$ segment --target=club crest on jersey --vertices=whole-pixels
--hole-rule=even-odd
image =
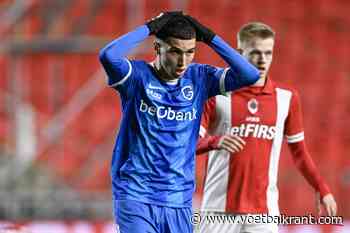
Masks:
[[[193,89],[191,85],[186,85],[188,86],[183,87],[181,90],[183,97],[188,100],[192,100],[193,96]]]
[[[255,114],[258,110],[258,101],[256,99],[252,99],[248,101],[248,109],[251,114]]]

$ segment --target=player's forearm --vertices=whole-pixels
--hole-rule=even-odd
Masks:
[[[302,142],[290,143],[288,144],[290,149],[292,153],[293,159],[298,169],[302,174],[308,182],[316,191],[320,192],[321,196],[322,197],[330,193],[330,189],[322,178],[311,157],[308,151],[304,142],[305,141],[300,141]]]
[[[149,34],[149,30],[147,26],[143,25],[128,33],[116,39],[108,44],[100,51],[99,58],[108,76],[108,85],[113,85],[120,82],[129,72],[131,68],[131,65],[129,61],[127,61],[126,56],[130,51],[139,45],[143,41],[147,38]]]
[[[197,155],[201,154],[206,153],[212,150],[218,149],[218,143],[220,139],[220,136],[213,136],[207,135],[204,137],[200,137],[198,140],[196,149],[196,153]]]
[[[259,78],[259,71],[242,56],[230,46],[222,39],[216,35],[210,43],[209,45],[227,62],[230,67],[227,75],[226,73],[225,84],[225,91],[230,91],[241,87],[250,85],[256,82]]]
[[[136,47],[149,36],[149,30],[147,26],[143,25],[138,27],[134,30],[126,34],[125,34],[114,40],[105,46],[100,52],[100,59],[102,63],[112,61],[115,59],[119,59],[125,57],[130,51]]]

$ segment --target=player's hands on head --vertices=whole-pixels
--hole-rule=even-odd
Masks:
[[[223,149],[231,153],[236,153],[242,150],[244,150],[243,149],[245,145],[246,144],[244,140],[238,136],[234,135],[230,135],[229,134],[221,136],[218,142],[217,147],[219,149]]]
[[[201,41],[206,43],[210,43],[215,36],[215,33],[210,29],[202,24],[196,19],[193,17],[189,15],[185,15],[186,19],[192,24],[196,31],[196,39],[197,41]]]
[[[161,13],[157,16],[146,22],[146,24],[150,31],[150,35],[154,35],[160,31],[173,17],[183,15],[182,11],[170,11],[168,12],[163,12]]]
[[[337,212],[337,205],[335,200],[332,194],[328,194],[323,197],[321,202],[319,193],[317,193],[316,196],[316,206],[318,214],[320,215],[322,214],[322,210],[321,205],[321,203],[328,216],[336,216]]]

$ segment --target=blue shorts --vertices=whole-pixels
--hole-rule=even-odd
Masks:
[[[193,233],[193,227],[190,220],[192,215],[192,208],[176,208],[143,203],[137,201],[125,200],[115,200],[114,207],[114,214],[116,219],[116,223],[119,225],[119,229],[120,233]]]

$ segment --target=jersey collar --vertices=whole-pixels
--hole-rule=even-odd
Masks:
[[[262,89],[262,93],[267,94],[272,94],[274,90],[274,83],[271,79],[270,77],[267,77],[264,87]]]
[[[239,92],[241,91],[246,92],[250,92],[257,95],[262,94],[273,94],[275,84],[274,83],[271,79],[270,77],[267,77],[265,84],[263,87],[259,87],[251,86],[246,87],[236,90]]]

